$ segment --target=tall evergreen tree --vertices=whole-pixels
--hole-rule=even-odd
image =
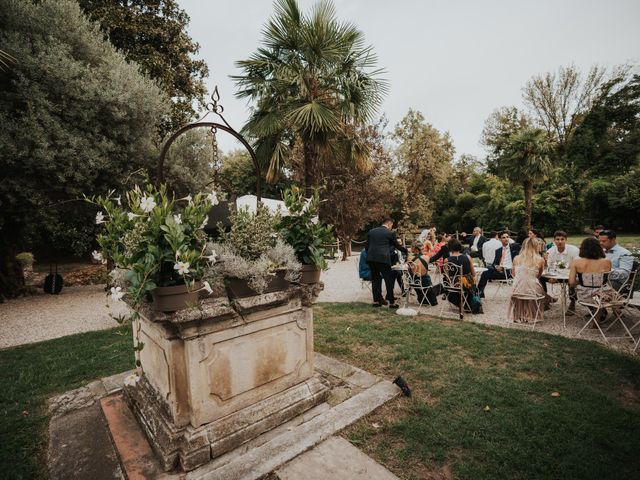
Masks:
[[[51,252],[61,248],[81,254],[89,246],[95,225],[91,209],[78,199],[84,194],[98,194],[119,186],[136,170],[152,167],[157,153],[157,120],[165,115],[167,100],[151,79],[146,78],[109,43],[95,25],[86,18],[76,2],[69,0],[44,0],[37,2],[18,0],[0,0],[0,43],[7,52],[19,60],[9,71],[0,73],[0,170],[0,298],[19,292],[21,273],[15,266],[15,255],[19,250],[45,244]]]
[[[124,53],[128,60],[136,62],[145,74],[158,82],[161,88],[173,102],[170,114],[161,125],[161,134],[173,131],[193,119],[195,112],[192,105],[197,101],[203,102],[206,95],[206,87],[203,80],[210,73],[205,61],[192,58],[199,50],[199,45],[190,38],[186,31],[190,18],[175,0],[78,0],[81,6],[91,19],[99,22],[101,29],[107,33],[112,44]]]

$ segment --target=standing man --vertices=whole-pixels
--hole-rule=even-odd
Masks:
[[[499,280],[512,278],[511,272],[513,264],[513,260],[520,250],[520,245],[516,243],[509,243],[510,237],[508,231],[504,231],[499,234],[501,246],[495,250],[493,259],[487,270],[482,273],[478,286],[481,298],[484,298],[484,290],[489,280],[494,279]]]
[[[397,242],[395,233],[391,230],[393,226],[393,219],[386,217],[381,226],[374,228],[368,232],[366,245],[367,257],[367,263],[371,269],[372,281],[373,306],[378,307],[389,304],[389,308],[399,308],[395,301],[393,290],[395,278],[392,274],[391,265],[391,252],[396,250]],[[382,285],[381,285],[383,278],[386,286],[386,302],[382,295]]]
[[[604,250],[606,258],[612,261],[612,270],[609,276],[609,283],[614,289],[619,290],[628,279],[632,271],[634,258],[629,250],[617,244],[617,234],[612,230],[601,230],[599,233],[599,240],[600,244]]]

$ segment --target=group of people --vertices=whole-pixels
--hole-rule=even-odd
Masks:
[[[442,273],[454,271],[461,276],[465,308],[472,313],[481,313],[486,284],[492,280],[508,280],[513,282],[512,296],[508,308],[508,317],[517,322],[533,322],[542,320],[544,311],[557,299],[548,294],[548,286],[553,280],[542,275],[547,267],[569,270],[569,315],[574,313],[576,300],[584,300],[595,294],[615,296],[628,279],[634,267],[634,258],[628,250],[617,244],[616,232],[601,226],[595,227],[593,237],[585,238],[579,248],[567,243],[567,232],[555,231],[552,242],[547,244],[539,231],[532,229],[513,240],[509,231],[491,232],[487,238],[477,226],[471,235],[462,234],[462,241],[445,234],[436,234],[435,229],[425,229],[407,251],[392,230],[394,221],[388,217],[381,225],[368,233],[366,245],[360,260],[361,269],[369,269],[374,305],[397,307],[393,289],[400,273],[391,268],[398,258],[405,260],[416,284],[407,287],[414,287],[420,303],[426,300],[432,305],[437,303],[436,290],[428,271],[428,263],[435,263]],[[486,266],[477,283],[473,258],[477,258]],[[450,302],[457,305],[460,301],[459,293],[451,292],[446,295]],[[386,297],[382,295],[382,282],[386,286]],[[601,320],[607,315],[603,309]]]

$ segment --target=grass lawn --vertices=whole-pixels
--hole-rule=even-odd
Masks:
[[[346,437],[404,479],[444,478],[557,479],[613,479],[638,478],[640,467],[640,359],[619,354],[592,343],[534,333],[458,322],[396,316],[392,311],[376,309],[360,304],[321,304],[316,307],[315,345],[317,350],[390,379],[400,373],[413,389],[414,397],[396,399],[345,431]],[[40,479],[45,477],[44,460],[48,419],[45,410],[46,398],[133,367],[130,330],[115,329],[71,336],[46,342],[0,351],[0,470],[2,478]]]
[[[17,347],[0,351],[0,479],[46,479],[45,455],[47,446],[47,429],[49,420],[46,414],[46,398],[85,385],[93,380],[125,371],[134,367],[134,358],[132,348],[132,337],[130,328],[117,328],[111,330],[92,332],[65,337],[45,342]]]
[[[491,479],[614,479],[640,478],[640,360],[608,350],[596,344],[537,333],[420,317],[399,317],[391,311],[360,304],[321,304],[316,309],[315,337],[317,350],[389,379],[400,373],[414,391],[411,400],[403,397],[390,403],[348,429],[345,436],[400,477],[407,479],[442,478]]]

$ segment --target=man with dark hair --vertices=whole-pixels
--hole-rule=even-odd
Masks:
[[[391,253],[396,250],[397,242],[396,236],[392,229],[394,220],[386,217],[381,226],[374,228],[368,232],[366,244],[367,262],[371,270],[373,302],[375,307],[380,307],[388,303],[390,308],[399,308],[395,303],[393,290],[395,279],[391,269]],[[386,302],[382,295],[382,282],[383,278],[386,286]]]
[[[495,250],[493,258],[486,271],[482,273],[478,286],[480,297],[484,297],[484,290],[489,280],[494,279],[499,280],[501,279],[512,278],[511,272],[513,264],[513,260],[520,250],[520,245],[516,243],[509,243],[510,236],[508,231],[504,231],[499,234],[501,246]]]
[[[573,245],[567,244],[567,233],[563,231],[559,230],[554,233],[553,245],[544,255],[545,261],[547,266],[560,266],[564,265],[563,269],[569,269],[572,262],[580,256],[579,248]],[[575,310],[575,305],[576,299],[574,290],[571,287],[569,290],[570,304],[568,308],[567,314],[572,315]],[[555,280],[542,277],[539,279],[544,289],[547,294],[547,282],[554,283]]]
[[[599,232],[599,242],[605,253],[606,258],[610,260],[612,264],[612,270],[609,276],[609,284],[618,291],[628,279],[633,268],[633,257],[630,251],[617,244],[617,236],[615,231],[606,229]]]
[[[606,228],[602,225],[597,225],[593,230],[593,234],[596,239],[599,239],[600,232]]]
[[[489,235],[488,240],[483,244],[482,249],[483,257],[485,264],[489,264],[493,259],[496,249],[500,247],[501,243],[499,237],[499,231],[491,231]]]

